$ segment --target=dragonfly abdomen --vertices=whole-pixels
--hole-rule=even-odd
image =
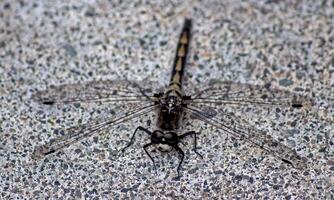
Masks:
[[[173,67],[170,83],[166,93],[168,94],[173,93],[177,93],[174,95],[182,96],[182,89],[181,91],[182,85],[182,80],[184,71],[184,67],[185,67],[189,44],[191,27],[192,23],[190,19],[185,19],[184,25],[181,33],[179,39],[177,47],[176,54],[174,62]]]

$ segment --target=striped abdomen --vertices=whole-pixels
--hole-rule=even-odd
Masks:
[[[174,62],[173,67],[170,83],[167,92],[167,94],[176,93],[174,94],[180,97],[182,96],[182,88],[181,90],[182,84],[182,79],[186,62],[186,58],[187,56],[190,38],[190,34],[191,28],[192,23],[190,19],[185,19],[184,25],[181,33],[179,39],[177,47],[176,54]]]

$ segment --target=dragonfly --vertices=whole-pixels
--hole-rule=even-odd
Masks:
[[[176,151],[180,158],[176,171],[179,176],[185,154],[180,145],[185,138],[193,137],[193,150],[199,157],[204,158],[197,150],[197,143],[198,131],[192,131],[182,132],[182,125],[184,116],[189,115],[212,126],[221,132],[250,143],[271,154],[281,161],[298,169],[303,169],[307,167],[307,159],[301,156],[293,149],[285,145],[263,130],[248,122],[246,118],[227,111],[223,108],[256,108],[260,107],[277,108],[286,108],[292,110],[306,108],[313,104],[312,99],[298,94],[265,86],[236,83],[218,80],[211,81],[207,86],[193,92],[183,91],[183,79],[191,36],[192,19],[186,18],[179,36],[169,85],[162,91],[154,91],[150,88],[146,88],[139,83],[126,80],[114,80],[96,81],[83,84],[71,84],[56,86],[35,93],[32,98],[42,104],[48,105],[78,103],[100,102],[114,104],[118,103],[131,105],[130,109],[122,111],[116,116],[111,116],[101,120],[95,120],[76,126],[64,130],[62,135],[41,146],[36,147],[32,155],[36,158],[41,158],[54,153],[74,143],[96,134],[100,134],[130,120],[153,112],[157,113],[156,130],[151,130],[142,126],[138,126],[133,133],[127,144],[121,151],[124,152],[134,143],[136,134],[141,131],[147,134],[150,139],[149,143],[143,145],[143,149],[152,162],[156,171],[156,164],[148,149],[153,146],[162,152]],[[214,113],[206,111],[203,106],[214,107]]]

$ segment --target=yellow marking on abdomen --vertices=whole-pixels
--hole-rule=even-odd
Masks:
[[[180,57],[184,57],[185,55],[185,49],[184,45],[181,45],[181,46],[178,51],[178,56]]]
[[[176,84],[171,85],[169,87],[169,91],[174,90],[178,90],[176,91],[180,90],[180,87]]]
[[[182,59],[180,56],[177,61],[176,68],[175,67],[176,71],[181,71],[182,67]]]
[[[180,74],[178,72],[174,74],[176,75],[173,76],[172,82],[175,82],[180,84]]]
[[[182,35],[181,40],[180,38],[180,43],[183,44],[187,44],[188,42],[188,38],[186,33],[185,31]]]
[[[172,84],[174,85],[170,85],[168,88],[167,93],[168,93],[180,96],[182,95],[181,90],[181,88],[176,84]]]

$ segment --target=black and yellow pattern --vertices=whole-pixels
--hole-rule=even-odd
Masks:
[[[173,66],[172,74],[169,86],[167,90],[167,94],[170,95],[175,95],[181,97],[182,95],[182,88],[181,90],[182,84],[182,79],[186,62],[186,58],[187,56],[190,38],[190,34],[192,23],[190,19],[185,19],[184,25],[181,34],[179,38],[179,42],[178,42],[176,54]]]

